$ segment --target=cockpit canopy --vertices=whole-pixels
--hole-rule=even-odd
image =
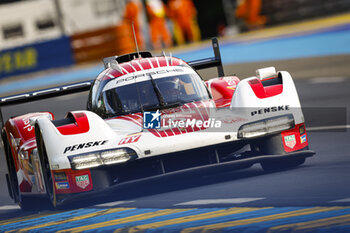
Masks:
[[[91,89],[89,101],[91,110],[88,105],[88,109],[93,111],[102,117],[105,118],[123,115],[145,111],[154,111],[158,109],[170,108],[182,105],[186,103],[197,101],[206,100],[210,98],[209,93],[203,81],[199,76],[192,68],[185,66],[179,66],[175,67],[165,67],[142,71],[135,72],[112,79],[100,81],[98,78]]]

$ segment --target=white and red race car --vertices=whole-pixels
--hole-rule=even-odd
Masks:
[[[10,197],[24,209],[32,207],[34,197],[49,200],[53,206],[59,205],[69,198],[82,194],[98,192],[128,181],[163,175],[182,170],[222,166],[228,169],[240,169],[249,167],[256,163],[261,163],[263,169],[268,171],[295,167],[305,162],[305,158],[311,156],[315,153],[309,150],[303,115],[295,86],[289,73],[284,71],[278,72],[272,67],[256,70],[256,76],[240,80],[234,76],[224,77],[219,48],[217,40],[213,38],[213,46],[215,57],[186,63],[178,58],[163,55],[155,57],[148,52],[135,53],[103,59],[106,69],[92,82],[86,82],[1,98],[0,107],[90,90],[86,110],[69,112],[64,119],[56,120],[51,112],[29,113],[25,115],[12,117],[3,124],[2,135],[8,172],[6,176]],[[217,66],[219,77],[204,81],[195,70]]]

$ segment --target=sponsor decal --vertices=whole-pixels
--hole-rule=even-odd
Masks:
[[[58,173],[54,173],[54,177],[55,181],[67,181],[67,177],[65,173],[64,172],[60,172]]]
[[[226,87],[226,88],[234,91],[236,88],[236,83],[234,78],[230,77],[224,77],[223,80],[227,82],[226,83],[229,85],[227,86]]]
[[[144,112],[143,124],[143,128],[148,129],[160,129],[161,125],[161,112],[160,114],[158,109],[156,112]]]
[[[151,75],[153,76],[154,75],[164,74],[174,72],[183,72],[185,71],[179,68],[174,68],[176,69],[164,69],[156,71],[148,72],[141,72],[138,74],[133,74],[132,76],[126,77],[121,77],[117,79],[116,78],[115,84],[119,84],[127,81],[136,80],[137,78],[144,77]]]
[[[141,135],[142,134],[137,134],[139,135],[130,135],[122,139],[118,144],[119,145],[131,143],[135,143],[136,142],[140,139]]]
[[[285,145],[290,148],[293,149],[296,144],[296,140],[295,135],[288,135],[290,136],[286,136],[284,137]]]
[[[200,128],[204,127],[205,128],[220,128],[222,123],[220,120],[216,120],[215,118],[209,118],[209,119],[204,121],[202,120],[193,119],[179,120],[173,120],[170,118],[168,119],[163,121],[163,127],[166,128],[178,128],[176,127],[182,128],[195,127]]]
[[[177,118],[177,120],[174,114],[175,119],[174,119],[170,116],[169,115],[162,119],[161,118],[161,112],[160,114],[158,109],[157,112],[144,112],[144,117],[143,128],[148,129],[160,129],[161,127],[165,129],[176,128],[180,130],[185,131],[187,127],[207,128],[211,127],[212,128],[220,128],[222,124],[222,122],[213,118],[208,118],[207,120],[188,118],[192,116],[182,116],[182,118]]]
[[[30,120],[28,119],[22,119],[22,120],[24,124],[24,125],[23,129],[27,129],[28,132],[32,131],[34,128],[34,127],[30,125]]]
[[[84,143],[74,145],[66,147],[64,151],[64,154],[69,151],[74,151],[79,150],[84,148],[88,148],[92,147],[101,146],[108,142],[108,140],[103,140],[99,141],[95,141]]]
[[[84,189],[90,184],[89,177],[88,175],[83,175],[81,176],[77,176],[75,177],[77,186],[83,189]]]
[[[60,190],[58,189],[69,189],[70,187],[68,182],[55,182],[56,188],[56,189]]]
[[[305,134],[301,136],[300,139],[301,143],[305,143],[307,141],[306,134]]]
[[[257,115],[257,114],[259,115],[267,113],[275,112],[284,111],[290,110],[290,106],[288,105],[282,105],[280,106],[276,106],[264,108],[259,109],[255,111],[253,111],[251,112],[251,116]]]
[[[230,76],[228,77],[223,77],[223,80],[226,81],[227,84],[232,87],[232,86],[236,87],[236,83],[234,78]]]

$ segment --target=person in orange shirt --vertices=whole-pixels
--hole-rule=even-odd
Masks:
[[[142,34],[141,20],[140,19],[142,14],[143,8],[142,2],[139,0],[128,0],[125,9],[124,16],[124,20],[126,24],[130,25],[131,28],[133,23],[134,26],[135,34],[137,42],[139,49],[144,49],[144,40]]]
[[[168,13],[174,24],[174,33],[175,41],[179,44],[183,44],[187,41],[191,42],[200,40],[200,31],[196,20],[197,12],[192,0],[170,0],[168,4],[169,8],[169,13]]]
[[[261,0],[241,0],[238,2],[238,6],[235,13],[237,18],[240,18],[244,20],[245,26],[246,26],[248,30],[252,30],[257,29],[263,27],[266,22],[266,17],[261,15],[260,14],[262,2]]]
[[[146,9],[148,14],[151,38],[152,45],[154,49],[158,49],[162,48],[162,43],[163,41],[165,47],[170,47],[172,44],[172,39],[166,23],[166,9],[164,3],[160,0],[146,0]]]

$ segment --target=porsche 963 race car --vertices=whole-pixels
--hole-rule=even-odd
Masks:
[[[303,115],[297,92],[290,74],[285,71],[276,72],[274,66],[257,70],[255,76],[241,80],[235,76],[224,75],[217,39],[212,40],[215,57],[189,62],[170,56],[153,56],[148,52],[138,52],[104,59],[105,69],[94,81],[79,83],[1,98],[0,107],[79,92],[88,91],[87,110],[67,112],[65,119],[55,119],[51,112],[38,112],[12,117],[3,123],[2,135],[8,171],[6,178],[10,197],[23,208],[29,208],[32,198],[43,198],[54,206],[63,204],[66,200],[82,194],[99,192],[122,183],[171,173],[184,170],[221,166],[228,169],[238,169],[247,168],[259,162],[263,169],[269,171],[294,167],[303,164],[306,158],[311,156],[315,153],[309,150]],[[204,81],[195,70],[217,66],[219,77]]]

